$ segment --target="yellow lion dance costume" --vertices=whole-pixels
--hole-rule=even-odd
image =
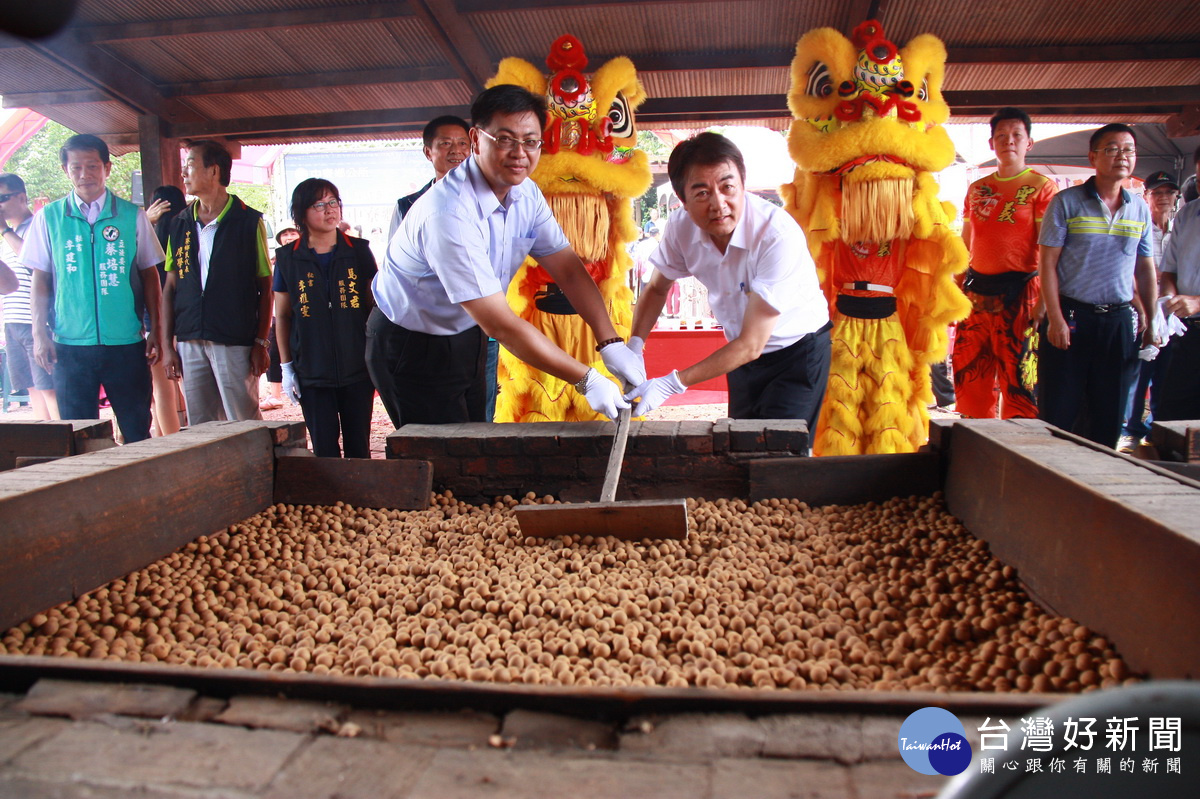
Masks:
[[[947,325],[966,317],[971,307],[951,277],[967,267],[967,249],[948,225],[955,212],[951,204],[939,202],[933,174],[953,162],[954,147],[942,126],[950,113],[941,93],[946,52],[940,39],[921,34],[899,51],[885,36],[880,22],[870,20],[855,28],[852,41],[830,28],[812,30],[800,39],[791,68],[789,151],[798,166],[793,183],[780,188],[786,207],[804,229],[825,292],[831,303],[832,355],[828,386],[814,441],[815,455],[912,452],[928,439],[929,364],[943,360],[947,349]]]
[[[652,178],[646,154],[637,148],[633,112],[646,98],[631,60],[622,56],[606,62],[589,78],[582,73],[588,62],[581,42],[567,34],[554,42],[546,63],[552,73],[547,79],[533,64],[518,58],[505,58],[487,85],[514,84],[546,96],[549,112],[541,158],[532,175],[569,240],[602,293],[619,336],[629,337],[632,295],[626,277],[633,262],[625,247],[639,236],[632,217],[631,200],[648,190]],[[583,396],[561,380],[531,367],[501,348],[497,377],[500,387],[495,415],[496,422],[577,421],[607,418],[593,412]],[[604,372],[593,333],[575,312],[547,273],[529,258],[511,283],[506,299],[515,312],[535,326],[571,356]]]

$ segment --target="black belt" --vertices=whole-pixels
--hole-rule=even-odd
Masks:
[[[542,312],[553,315],[573,315],[577,314],[566,295],[556,283],[546,284],[545,290],[535,293],[534,305]]]
[[[1106,314],[1121,310],[1130,307],[1130,302],[1120,302],[1100,304],[1085,303],[1071,298],[1064,295],[1060,295],[1061,305],[1067,308],[1097,314]]]
[[[981,274],[969,268],[963,283],[963,289],[984,296],[1002,296],[1006,305],[1011,305],[1017,301],[1027,283],[1038,273],[1034,272],[1004,272],[996,274]]]
[[[845,316],[864,319],[880,319],[889,317],[896,312],[896,298],[892,296],[876,297],[862,297],[844,294],[838,294],[835,303],[837,310]]]

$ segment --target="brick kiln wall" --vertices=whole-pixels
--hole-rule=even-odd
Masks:
[[[429,460],[433,465],[434,490],[448,490],[469,503],[490,502],[497,496],[552,495],[568,501],[595,501],[599,496],[616,426],[603,422],[496,424],[405,425],[387,437],[387,457]],[[723,420],[713,421],[652,421],[631,423],[618,499],[651,499],[692,496],[746,496],[748,486],[747,465],[750,460],[766,457],[806,457],[809,449],[809,433],[803,420]]]

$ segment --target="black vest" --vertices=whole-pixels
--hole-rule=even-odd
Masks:
[[[218,224],[209,266],[207,284],[202,287],[195,202],[171,221],[169,245],[174,250],[174,267],[178,273],[174,302],[176,338],[181,341],[202,340],[227,345],[252,346],[258,332],[260,292],[258,269],[261,214],[234,196],[232,204]]]
[[[293,314],[290,341],[292,361],[302,386],[334,388],[348,385],[369,378],[365,361],[366,321],[374,304],[370,286],[377,270],[375,259],[366,240],[339,233],[327,281],[304,238],[276,250],[276,278],[284,284],[290,297]]]

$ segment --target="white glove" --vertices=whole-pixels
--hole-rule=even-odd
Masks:
[[[600,350],[601,357],[607,369],[626,385],[633,386],[639,385],[646,380],[646,373],[644,360],[641,354],[634,351],[623,342],[614,342]]]
[[[645,343],[645,341],[642,337],[634,335],[630,337],[627,347],[637,355],[643,355]]]
[[[624,398],[631,401],[635,398],[641,398],[631,414],[635,417],[645,415],[661,405],[666,399],[675,394],[683,393],[688,388],[680,381],[678,371],[646,381],[627,393]]]
[[[298,382],[292,362],[281,363],[282,375],[282,392],[290,401],[292,405],[298,404],[301,394]]]
[[[589,369],[584,380],[585,387],[583,393],[593,411],[604,415],[613,420],[617,418],[619,409],[631,407],[622,397],[619,388],[610,380],[594,369]]]

